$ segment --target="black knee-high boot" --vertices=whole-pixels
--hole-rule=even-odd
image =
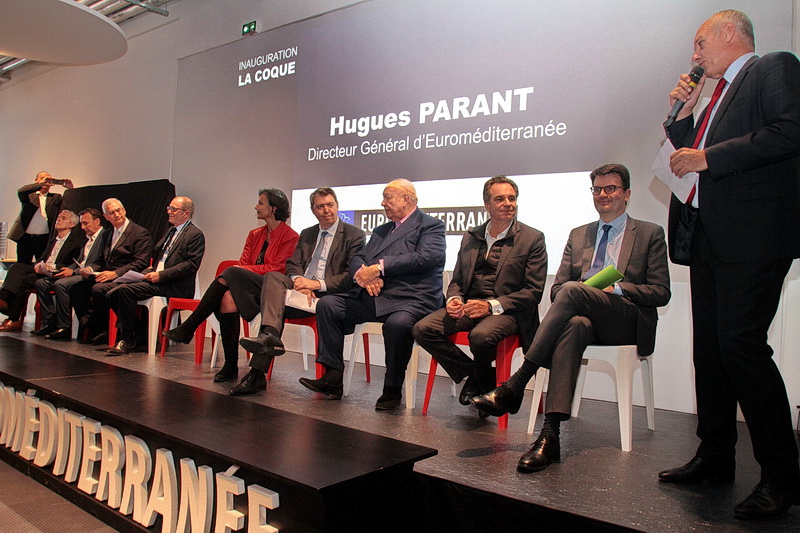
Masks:
[[[181,325],[171,330],[163,332],[169,340],[186,344],[192,341],[196,328],[213,313],[218,311],[223,297],[229,286],[220,283],[216,278],[209,286],[197,307]]]
[[[235,381],[238,379],[238,356],[240,325],[240,315],[237,313],[225,313],[223,314],[216,314],[220,324],[220,341],[222,345],[224,353],[224,364],[222,368],[215,376],[214,382]]]

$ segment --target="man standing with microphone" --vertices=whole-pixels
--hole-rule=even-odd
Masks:
[[[677,149],[670,157],[670,168],[679,179],[694,171],[700,176],[685,203],[671,197],[669,224],[670,253],[673,261],[690,266],[692,299],[694,363],[700,445],[693,459],[686,465],[659,473],[661,482],[690,483],[706,480],[732,482],[735,476],[736,406],[741,405],[762,475],[751,495],[733,509],[739,519],[775,518],[800,502],[800,466],[786,390],[766,335],[776,312],[784,279],[794,258],[800,257],[800,64],[791,52],[770,53],[760,58],[754,54],[754,35],[751,20],[740,11],[728,10],[717,13],[701,25],[695,36],[693,61],[706,70],[695,89],[686,73],[670,93],[670,104],[685,101],[674,122],[666,125],[667,135]],[[719,80],[710,102],[695,124],[692,113],[708,78]]]

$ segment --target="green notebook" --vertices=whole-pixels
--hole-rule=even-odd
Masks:
[[[609,265],[596,274],[584,281],[584,284],[600,289],[604,289],[623,279],[624,276],[612,265]]]

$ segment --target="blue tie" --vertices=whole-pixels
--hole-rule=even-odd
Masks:
[[[609,231],[612,226],[608,224],[602,225],[603,234],[600,239],[594,260],[591,267],[586,275],[587,279],[597,273],[604,268],[604,265],[606,257]]]

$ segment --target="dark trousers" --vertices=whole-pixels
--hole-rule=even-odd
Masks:
[[[106,295],[107,303],[114,311],[117,316],[117,327],[119,331],[118,340],[124,340],[130,342],[138,341],[136,308],[138,301],[157,296],[166,296],[164,284],[143,281],[134,283],[118,284],[110,289]]]
[[[761,467],[762,480],[795,488],[800,487],[800,469],[798,465],[798,451],[792,426],[790,407],[782,377],[772,358],[773,351],[767,343],[767,332],[776,312],[784,279],[791,265],[791,259],[738,263],[721,263],[712,252],[702,225],[698,222],[692,242],[690,267],[693,319],[695,383],[698,414],[697,436],[702,440],[696,456],[733,459],[737,440],[736,419],[737,401],[741,408],[750,433],[755,457]]]
[[[564,283],[540,324],[530,348],[525,355],[526,359],[541,367],[550,368],[546,411],[569,415],[583,353],[588,345],[593,343],[609,345],[624,344],[636,344],[638,311],[636,306],[625,297],[604,292],[575,281]]]
[[[71,308],[73,304],[72,294],[82,295],[86,303],[84,312],[88,314],[88,293],[93,281],[85,279],[78,275],[59,279],[52,277],[44,277],[37,280],[35,284],[42,320],[43,327],[68,328],[71,324]],[[76,307],[76,313],[81,320],[78,307]],[[88,317],[83,317],[84,322]]]
[[[285,291],[293,287],[293,282],[289,277],[278,272],[269,272],[264,275],[261,293],[261,325],[274,328],[280,337],[283,330],[285,318],[305,318],[313,314],[285,306]],[[249,367],[266,372],[270,361],[273,357],[258,353],[252,356]]]
[[[421,347],[430,353],[454,381],[459,382],[472,373],[482,389],[491,390],[496,384],[495,374],[491,365],[495,359],[497,346],[504,338],[517,333],[516,319],[509,315],[491,315],[478,319],[464,317],[454,319],[448,315],[446,309],[439,309],[418,322],[413,329],[413,335]],[[447,337],[460,331],[469,331],[469,344],[474,361],[469,357]]]
[[[34,258],[38,261],[42,259],[42,255],[47,247],[49,234],[33,235],[26,232],[17,243],[17,262],[27,264],[33,263]]]
[[[342,295],[331,295],[321,298],[317,305],[317,321],[320,340],[317,362],[338,370],[344,370],[343,353],[345,333],[351,332],[356,324],[367,322],[382,322],[386,361],[385,386],[402,387],[406,367],[410,358],[414,340],[411,331],[414,324],[421,318],[406,310],[400,310],[386,315],[376,316],[374,299],[369,296],[354,297]]]

